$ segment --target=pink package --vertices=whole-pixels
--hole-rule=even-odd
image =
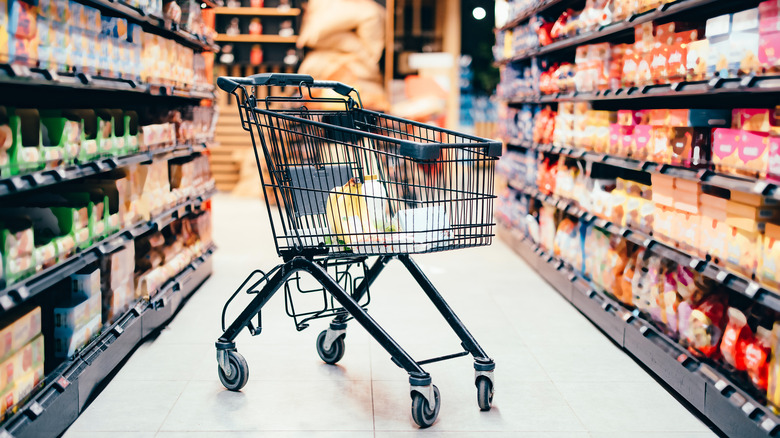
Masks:
[[[713,162],[716,166],[729,169],[737,167],[738,162],[737,153],[741,140],[741,135],[742,131],[728,128],[717,128],[713,130],[712,145],[712,158]]]
[[[780,137],[769,137],[769,174],[775,177],[780,178]]]
[[[649,144],[652,137],[652,126],[646,125],[638,125],[634,127],[633,136],[633,141],[632,156],[641,159],[646,159],[649,152]]]
[[[762,34],[780,31],[780,1],[776,0],[770,0],[760,3],[758,7],[759,11],[759,32]]]

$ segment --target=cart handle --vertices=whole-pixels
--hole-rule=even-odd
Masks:
[[[310,75],[300,74],[262,73],[246,77],[232,77],[222,76],[217,79],[217,85],[226,92],[233,93],[240,85],[249,86],[298,86],[305,85],[311,88],[328,88],[332,89],[337,93],[343,96],[348,96],[354,89],[354,88],[340,82],[334,81],[315,81]]]

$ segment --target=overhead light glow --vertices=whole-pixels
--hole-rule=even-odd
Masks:
[[[480,7],[475,7],[472,12],[473,16],[476,20],[481,20],[485,18],[486,16],[486,12],[484,8]]]

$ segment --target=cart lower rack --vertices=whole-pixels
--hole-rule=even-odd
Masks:
[[[284,286],[287,314],[294,318],[297,330],[306,329],[310,320],[332,318],[330,325],[317,339],[317,351],[324,362],[335,365],[344,355],[347,322],[354,319],[389,353],[394,363],[408,372],[414,421],[421,427],[429,427],[436,420],[440,405],[439,391],[421,365],[471,354],[474,360],[478,404],[481,410],[489,410],[493,399],[495,366],[409,254],[414,254],[490,245],[493,235],[494,166],[502,144],[362,109],[358,92],[346,85],[329,81],[314,81],[309,75],[263,74],[242,78],[219,77],[218,86],[236,98],[243,129],[250,133],[263,188],[276,249],[283,262],[267,273],[255,270],[224,305],[222,322],[224,334],[216,341],[219,377],[226,389],[238,391],[248,382],[248,364],[236,350],[235,339],[245,327],[254,335],[261,334],[261,308]],[[415,362],[366,311],[370,287],[390,260],[396,258],[403,264],[460,339],[464,352]],[[242,291],[255,295],[250,302],[227,327],[225,315],[233,299]],[[312,311],[295,309],[295,295],[322,294],[322,307]],[[257,97],[257,88],[265,86],[281,86],[298,93],[288,97]],[[300,273],[307,273],[320,286],[303,288]],[[341,96],[328,98],[319,93],[322,88]]]

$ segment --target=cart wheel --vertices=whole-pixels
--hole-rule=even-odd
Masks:
[[[477,392],[477,400],[479,407],[481,411],[488,411],[491,409],[491,405],[493,397],[493,389],[492,384],[488,378],[482,377],[476,380]]]
[[[227,356],[228,354],[229,373],[226,373],[218,364],[218,372],[220,380],[226,389],[233,391],[238,391],[246,385],[249,375],[249,367],[244,357],[236,351],[228,351]]]
[[[440,394],[438,388],[433,384],[434,397],[435,401],[435,406],[431,408],[427,400],[422,394],[415,392],[412,395],[412,415],[414,422],[422,428],[430,427],[435,421],[438,415],[440,408]]]
[[[326,350],[324,346],[324,342],[327,334],[327,330],[323,330],[318,336],[316,346],[318,354],[323,361],[328,364],[335,364],[344,357],[345,347],[344,335],[338,338],[331,344],[330,348]]]

